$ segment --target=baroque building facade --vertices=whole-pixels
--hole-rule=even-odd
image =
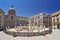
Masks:
[[[4,20],[5,13],[1,8],[0,10],[0,27],[1,29],[4,25],[5,21]]]
[[[41,13],[37,14],[31,17],[30,18],[30,25],[32,26],[41,27],[39,28],[44,28],[44,26],[48,28],[50,26],[51,28],[52,24],[51,21],[52,23],[51,16],[44,12]]]
[[[8,11],[8,14],[6,16],[5,13],[1,8],[0,11],[0,28],[4,27],[2,28],[10,26],[8,27],[12,28],[16,26],[25,26],[23,25],[27,26],[28,22],[29,17],[28,19],[28,17],[18,16],[16,15],[16,11],[15,11],[13,6],[12,5]]]
[[[52,28],[56,29],[60,29],[60,11],[56,11],[58,12],[54,12],[51,16],[52,16]]]

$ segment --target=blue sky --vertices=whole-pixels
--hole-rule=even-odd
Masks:
[[[5,11],[6,14],[8,14],[8,11],[11,5],[13,5],[16,11],[16,14],[19,16],[31,16],[35,14],[36,12],[37,14],[42,12],[46,12],[50,14],[51,14],[56,11],[60,10],[60,0],[0,0],[0,8]]]

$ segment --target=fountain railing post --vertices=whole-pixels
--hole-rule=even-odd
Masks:
[[[7,31],[7,26],[6,29]]]
[[[44,30],[43,34],[45,37],[45,24],[44,26]]]
[[[16,26],[15,27],[16,29]]]
[[[8,28],[9,30],[9,25]]]

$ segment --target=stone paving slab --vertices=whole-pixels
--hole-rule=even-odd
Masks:
[[[0,34],[0,40],[60,40],[60,29],[56,29],[52,31],[54,32],[51,34],[49,34],[45,36],[39,36],[27,37],[23,37],[17,36],[19,37],[14,37],[10,35],[6,34],[5,33],[1,31]]]

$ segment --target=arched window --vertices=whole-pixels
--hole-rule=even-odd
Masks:
[[[11,16],[11,19],[13,19],[13,16]]]
[[[15,13],[11,12],[12,15],[15,15],[13,14]]]

